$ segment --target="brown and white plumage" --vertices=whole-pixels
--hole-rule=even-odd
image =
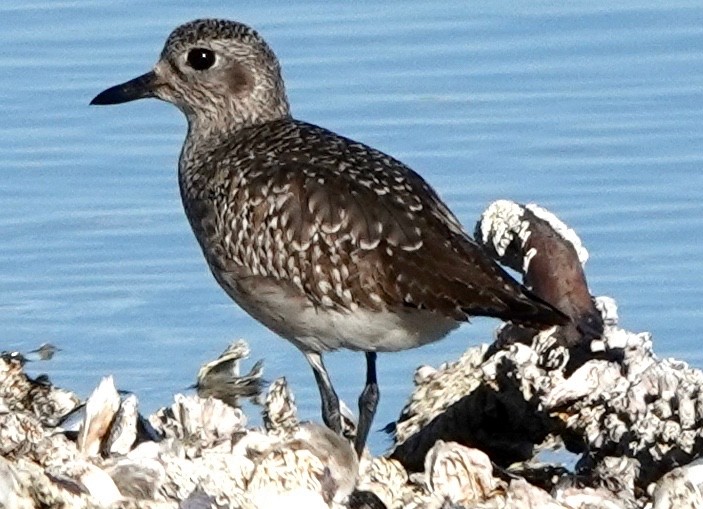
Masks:
[[[361,308],[376,311],[411,307],[461,321],[473,315],[484,315],[541,325],[555,324],[555,310],[534,298],[481,251],[427,183],[407,166],[387,155],[316,126],[288,118],[238,130],[209,145],[194,159],[181,164],[181,190],[187,215],[211,267],[227,291],[236,294],[238,283],[228,281],[229,274],[245,274],[264,286],[273,281],[301,294],[314,307],[342,312],[354,312]]]
[[[319,127],[291,118],[278,60],[259,34],[241,23],[221,20],[198,20],[178,27],[169,37],[154,71],[97,95],[92,104],[111,104],[153,96],[173,103],[185,113],[189,126],[179,165],[179,183],[186,214],[214,276],[226,292],[248,313],[301,349],[312,366],[323,399],[323,415],[327,424],[340,431],[339,403],[320,355],[340,347],[367,352],[367,384],[361,397],[357,451],[362,450],[378,398],[375,370],[375,352],[407,349],[440,339],[472,315],[487,315],[540,328],[567,322],[563,314],[528,291],[483,253],[428,184],[419,175],[399,161],[379,151]]]

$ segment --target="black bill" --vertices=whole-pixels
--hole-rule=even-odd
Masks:
[[[118,104],[149,97],[154,97],[154,89],[158,86],[156,74],[152,71],[126,82],[107,89],[100,93],[91,100],[90,105],[107,105]]]

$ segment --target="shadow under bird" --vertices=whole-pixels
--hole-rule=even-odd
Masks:
[[[376,352],[404,350],[437,341],[474,315],[489,316],[539,329],[568,323],[568,317],[515,281],[470,238],[453,214],[423,178],[401,162],[377,150],[291,116],[279,62],[267,43],[252,28],[234,21],[206,19],[189,22],[172,31],[153,71],[97,94],[90,104],[105,105],[152,97],[172,103],[187,116],[188,130],[179,161],[179,185],[185,212],[215,279],[233,300],[250,315],[300,349],[311,366],[321,395],[323,421],[336,432],[342,430],[339,402],[321,355],[340,348],[366,352],[366,383],[359,399],[359,422],[354,448],[361,455],[379,399],[376,372]]]

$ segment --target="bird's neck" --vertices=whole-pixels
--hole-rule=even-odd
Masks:
[[[223,135],[230,136],[240,130],[291,117],[290,108],[285,92],[275,88],[262,88],[244,99],[234,96],[228,96],[219,101],[214,101],[210,104],[202,104],[196,109],[182,107],[188,122],[188,137],[196,141],[200,139],[211,140]]]
[[[215,122],[188,117],[188,131],[181,152],[179,160],[179,181],[182,193],[195,196],[200,194],[205,190],[211,172],[215,171],[216,165],[210,163],[213,158],[218,159],[217,152],[224,148],[230,151],[234,150],[249,137],[246,133],[259,126],[291,118],[286,109],[285,114],[273,116],[270,120],[232,123]]]
[[[203,143],[211,147],[215,146],[218,140],[230,139],[237,136],[237,132],[268,123],[291,118],[290,111],[286,100],[279,103],[274,107],[251,109],[233,103],[230,108],[210,111],[201,111],[197,113],[185,112],[188,123],[188,131],[185,143],[195,145]]]

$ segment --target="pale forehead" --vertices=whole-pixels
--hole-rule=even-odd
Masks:
[[[203,19],[189,22],[178,27],[170,34],[165,44],[162,54],[163,57],[168,53],[179,52],[185,48],[201,45],[210,47],[225,46],[234,42],[250,46],[266,45],[264,41],[253,29],[239,22],[219,19]]]

